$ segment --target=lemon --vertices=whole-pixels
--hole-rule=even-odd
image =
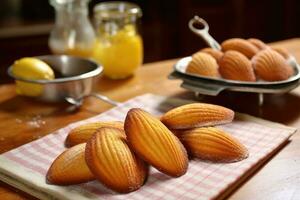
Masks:
[[[49,80],[54,79],[54,73],[50,66],[48,64],[37,58],[25,57],[15,61],[12,67],[12,72],[14,76],[25,79],[32,80]],[[28,83],[23,81],[16,81],[16,90],[17,94],[21,95],[30,96],[38,96],[42,93],[43,89],[42,85],[32,83]]]

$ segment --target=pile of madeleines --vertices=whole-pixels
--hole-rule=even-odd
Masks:
[[[254,38],[247,39],[233,38],[224,41],[221,45],[221,51],[210,48],[205,48],[192,55],[192,60],[188,65],[186,71],[188,73],[217,78],[221,78],[240,81],[248,81],[253,82],[258,80],[269,81],[279,81],[286,80],[294,74],[294,70],[292,66],[289,65],[288,60],[290,56],[289,52],[283,48],[274,48],[267,45],[261,40]]]
[[[66,139],[65,144],[68,148],[54,160],[47,173],[47,182],[51,184],[64,185],[78,184],[97,179],[99,181],[108,188],[121,193],[126,193],[139,189],[146,181],[150,164],[161,172],[172,177],[178,177],[183,175],[187,172],[189,158],[196,158],[211,162],[235,162],[247,158],[249,154],[247,148],[240,142],[230,134],[215,126],[220,124],[231,123],[234,117],[234,112],[230,109],[217,105],[202,103],[192,103],[175,108],[167,112],[160,117],[156,117],[145,111],[139,108],[132,108],[128,112],[124,123],[119,121],[99,122],[90,123],[79,126],[71,130]]]

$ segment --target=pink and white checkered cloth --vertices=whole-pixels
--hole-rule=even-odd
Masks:
[[[50,165],[57,156],[65,149],[64,145],[64,141],[68,132],[73,128],[81,124],[97,121],[124,120],[127,112],[130,108],[139,107],[144,109],[153,114],[158,115],[176,106],[188,103],[186,100],[172,99],[151,94],[145,94],[145,95],[134,98],[126,102],[121,105],[90,119],[71,124],[66,127],[56,131],[54,133],[3,154],[0,157],[0,178],[1,180],[35,196],[42,199],[144,199],[142,200],[151,199],[213,199],[217,197],[235,184],[240,178],[248,173],[250,169],[272,154],[276,148],[285,142],[297,129],[292,128],[246,115],[240,114],[236,114],[236,119],[230,124],[219,126],[236,137],[249,149],[250,155],[247,159],[239,162],[228,164],[220,164],[204,162],[199,160],[194,160],[190,161],[188,170],[186,174],[178,178],[172,178],[165,175],[153,168],[150,169],[149,177],[145,185],[137,191],[127,194],[118,194],[106,188],[97,181],[71,186],[60,186],[48,185],[45,181],[45,175]]]

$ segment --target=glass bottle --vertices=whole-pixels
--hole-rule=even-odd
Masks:
[[[94,14],[97,38],[94,51],[94,59],[103,65],[104,69],[104,74],[110,78],[117,79],[125,78],[133,74],[142,63],[143,59],[143,46],[142,39],[138,31],[138,22],[142,14],[140,7],[133,3],[116,1],[106,2],[97,4],[94,8]]]
[[[91,23],[88,17],[88,4],[90,0],[50,0],[50,4],[55,8],[55,25],[50,34],[49,42],[49,46],[51,50],[54,54],[66,54],[78,56],[83,57],[91,57],[93,49],[95,42],[95,33]]]

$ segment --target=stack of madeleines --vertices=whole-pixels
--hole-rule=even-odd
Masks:
[[[261,40],[253,38],[247,39],[233,38],[224,41],[221,45],[221,51],[210,48],[205,48],[192,55],[192,59],[187,67],[186,72],[189,73],[205,76],[241,81],[248,81],[253,82],[258,80],[271,81],[279,81],[286,80],[294,74],[294,70],[289,64],[287,60],[289,59],[290,55],[286,49],[282,48],[273,48],[267,45]]]
[[[148,173],[148,166],[151,165],[161,172],[173,177],[179,177],[186,173],[188,166],[188,156],[212,162],[234,162],[239,161],[248,157],[248,151],[244,145],[231,135],[221,129],[213,126],[232,122],[234,116],[234,112],[227,108],[217,105],[201,103],[194,103],[185,105],[172,109],[159,118],[139,108],[133,108],[128,112],[124,123],[116,121],[106,122],[98,122],[85,124],[71,130],[66,138],[65,145],[70,148],[66,150],[54,160],[47,173],[47,179],[48,183],[60,185],[66,185],[77,184],[97,179],[108,188],[121,193],[127,193],[138,189],[145,183]]]

